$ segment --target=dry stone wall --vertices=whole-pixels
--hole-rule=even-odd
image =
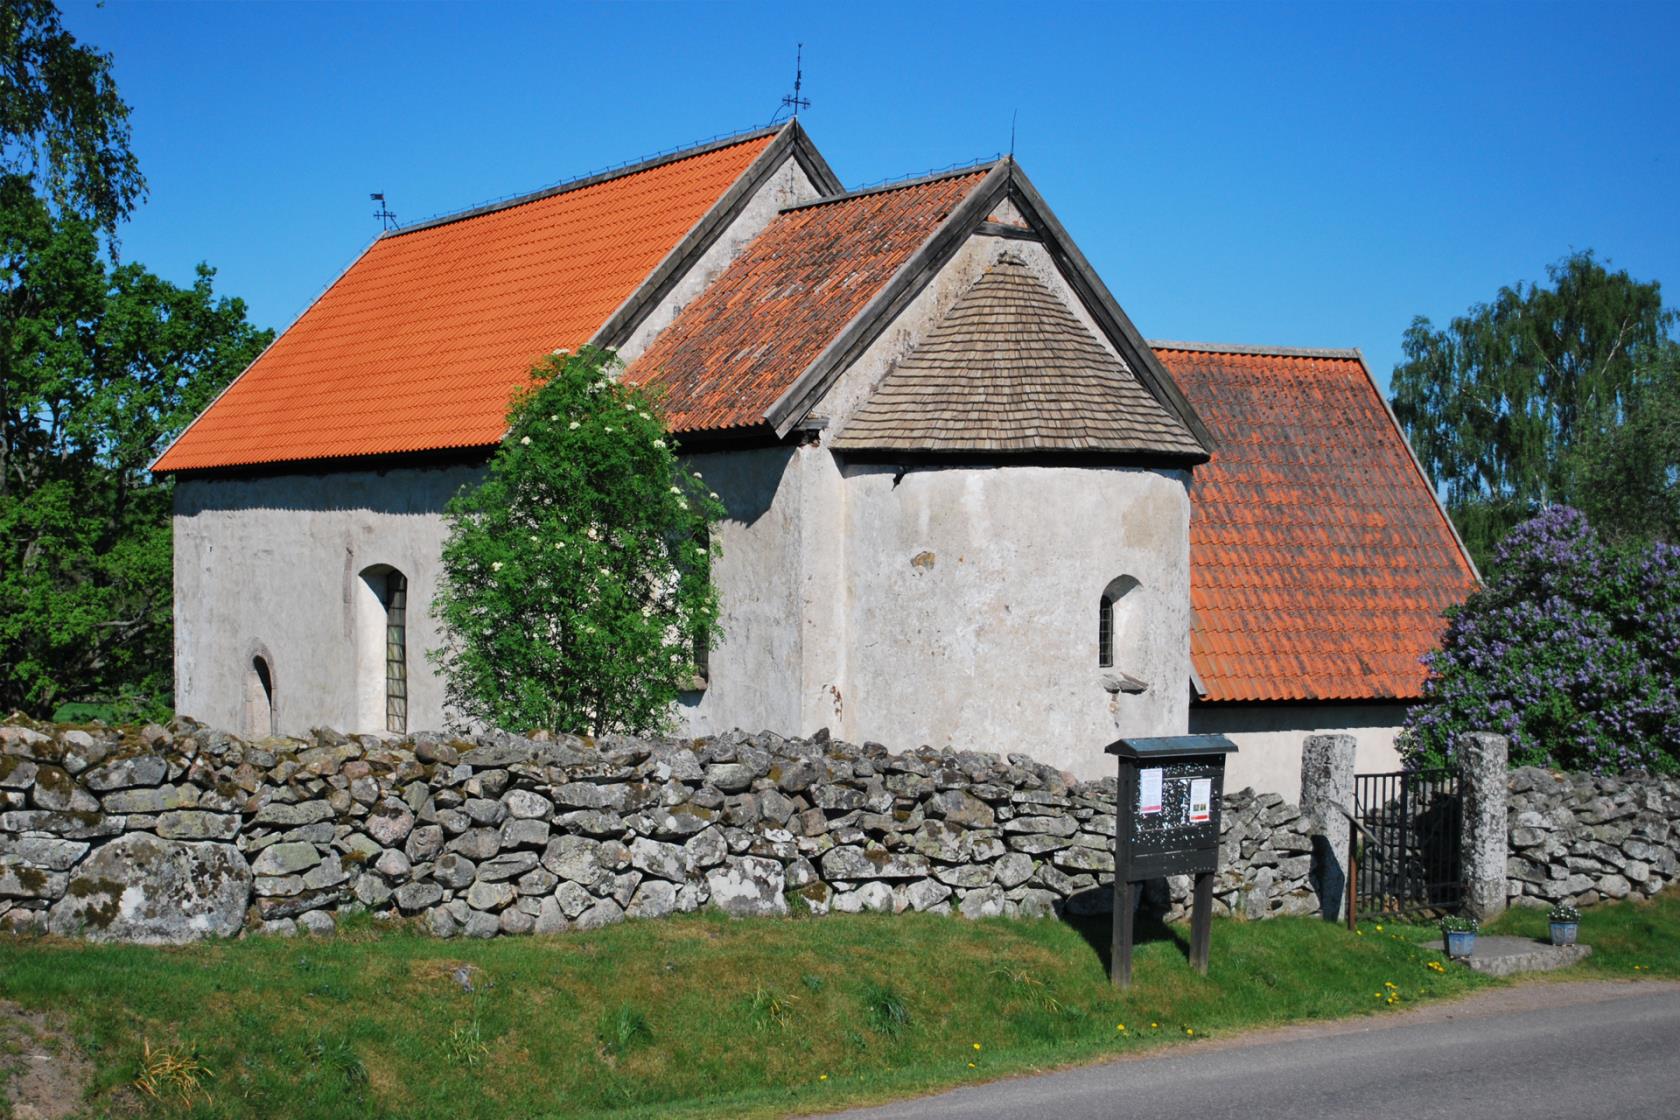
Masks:
[[[136,731],[0,727],[0,922],[10,928],[100,939],[171,942],[250,931],[326,931],[354,910],[413,919],[438,936],[564,931],[712,906],[735,915],[917,910],[983,917],[1098,912],[1111,907],[1114,781],[1079,783],[1026,757],[922,749],[894,755],[879,745],[734,733],[698,740],[414,736],[404,740],[318,731],[308,740],[243,740],[183,720]],[[1301,812],[1276,796],[1242,791],[1225,800],[1226,867],[1218,877],[1217,908],[1254,917],[1315,909],[1307,879],[1311,844]],[[1188,904],[1188,880],[1155,891],[1155,903],[1177,915]]]
[[[1680,878],[1680,779],[1638,776],[1616,777],[1577,773],[1556,773],[1530,767],[1510,772],[1507,811],[1509,850],[1507,858],[1508,896],[1513,905],[1546,906],[1565,901],[1584,907],[1600,901],[1654,895]]]

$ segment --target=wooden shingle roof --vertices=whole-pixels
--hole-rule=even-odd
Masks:
[[[999,452],[1083,452],[1159,456],[1203,462],[1208,456],[1193,435],[1142,386],[1134,375],[1018,256],[1005,255],[987,269],[904,361],[884,377],[872,396],[850,419],[832,445],[840,451]]]

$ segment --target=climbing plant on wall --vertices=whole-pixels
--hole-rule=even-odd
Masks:
[[[514,730],[549,729],[575,732],[650,731],[666,726],[681,688],[700,670],[696,659],[716,635],[717,601],[710,582],[711,526],[724,512],[717,495],[676,456],[655,399],[613,378],[615,360],[608,352],[588,348],[575,354],[557,353],[533,370],[533,385],[517,398],[509,414],[509,428],[484,480],[449,504],[441,586],[432,607],[448,638],[430,657],[444,676],[452,718]]]

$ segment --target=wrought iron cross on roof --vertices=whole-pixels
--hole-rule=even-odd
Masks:
[[[780,117],[782,110],[789,110],[791,118],[796,118],[801,109],[808,110],[811,106],[810,100],[801,96],[802,84],[802,41],[796,47],[796,76],[792,93],[782,97],[776,117]]]

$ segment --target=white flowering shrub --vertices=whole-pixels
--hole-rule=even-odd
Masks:
[[[534,386],[518,396],[509,414],[509,428],[483,482],[450,502],[441,586],[432,606],[448,637],[430,656],[445,678],[453,718],[516,731],[543,729],[588,733],[657,731],[667,728],[680,685],[696,673],[695,655],[714,638],[718,603],[710,581],[710,527],[724,512],[719,499],[674,455],[659,409],[645,393],[615,381],[611,353],[588,349],[573,355],[557,353],[533,371]]]

